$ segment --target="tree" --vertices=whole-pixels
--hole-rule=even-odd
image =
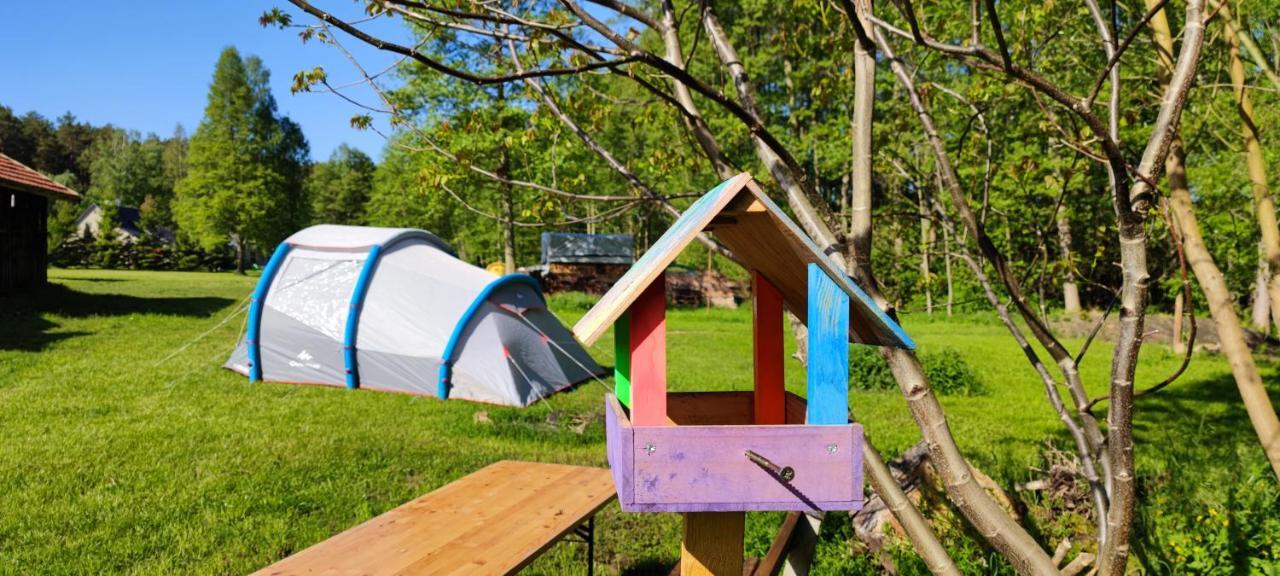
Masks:
[[[46,229],[47,233],[46,248],[50,256],[61,245],[63,241],[75,232],[75,221],[83,209],[84,199],[78,201],[62,201],[50,203]],[[77,178],[73,172],[65,172],[52,177],[54,181],[73,190],[79,191],[83,190]]]
[[[1280,479],[1280,423],[1263,384],[1261,375],[1247,346],[1237,311],[1222,273],[1208,249],[1195,212],[1185,167],[1185,151],[1181,139],[1175,136],[1172,142],[1172,149],[1164,167],[1170,191],[1170,206],[1182,237],[1182,244],[1216,323],[1223,352],[1229,360],[1235,381],[1248,415],[1275,475]],[[1172,40],[1167,19],[1162,9],[1152,19],[1153,37],[1161,48],[1162,82],[1167,82],[1172,70],[1172,61],[1165,54],[1172,54]],[[1252,109],[1244,99],[1239,108],[1245,124],[1242,129],[1251,177],[1255,178],[1261,167],[1253,164],[1260,155],[1252,124]],[[1229,51],[1236,98],[1243,99],[1243,73],[1236,48],[1232,45]],[[1264,177],[1261,186],[1254,179],[1254,197],[1257,204],[1270,203]],[[1231,26],[1227,23],[1227,44],[1234,44]],[[1149,7],[1159,8],[1158,0],[1146,0]],[[1275,227],[1274,205],[1268,224]],[[1269,219],[1259,214],[1260,223]]]
[[[163,144],[153,135],[144,139],[136,132],[113,129],[99,137],[94,144],[90,169],[92,186],[87,193],[97,203],[110,203],[138,207],[147,197],[163,198],[167,199],[172,193],[171,184],[166,180],[162,155]]]
[[[1280,327],[1280,228],[1277,224],[1275,201],[1269,188],[1265,159],[1260,139],[1259,127],[1250,95],[1245,84],[1245,68],[1240,55],[1240,35],[1225,3],[1220,0],[1213,4],[1225,11],[1223,22],[1223,36],[1228,48],[1231,85],[1241,123],[1241,134],[1248,173],[1255,205],[1256,217],[1260,231],[1260,257],[1265,259],[1265,270],[1271,274],[1267,281],[1272,323]],[[1280,458],[1280,439],[1277,439],[1276,456]],[[1276,471],[1280,477],[1280,461],[1278,459]],[[1260,282],[1264,275],[1259,275]]]
[[[242,58],[233,46],[223,50],[216,66],[203,119],[190,140],[187,158],[187,174],[178,182],[175,210],[181,231],[210,250],[231,241],[237,250],[237,272],[244,273],[249,246],[270,247],[306,222],[306,206],[302,185],[308,148],[297,124],[277,114],[276,103],[268,88],[269,73],[257,57]]]
[[[372,190],[376,166],[366,153],[342,143],[332,154],[328,162],[314,164],[306,181],[306,188],[311,204],[311,213],[316,222],[338,224],[366,224],[366,205]]]

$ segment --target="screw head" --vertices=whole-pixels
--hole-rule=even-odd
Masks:
[[[838,445],[833,443],[834,444],[828,444],[826,447],[828,454],[833,455],[837,453],[839,449]]]
[[[656,451],[657,447],[652,443],[646,443],[643,449],[648,455],[652,455]]]

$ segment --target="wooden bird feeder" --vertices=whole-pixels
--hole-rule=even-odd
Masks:
[[[615,333],[615,394],[605,397],[608,456],[622,509],[631,512],[686,512],[682,573],[741,573],[743,512],[762,510],[816,512],[859,509],[863,504],[862,427],[848,419],[848,342],[913,349],[913,341],[776,206],[744,172],[724,182],[698,199],[573,328],[577,338],[590,346],[612,325]],[[667,392],[664,271],[700,232],[711,232],[752,273],[754,384],[751,392]],[[808,328],[807,401],[784,390],[783,306],[805,322]]]

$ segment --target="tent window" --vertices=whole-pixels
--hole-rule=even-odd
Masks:
[[[286,315],[316,330],[337,341],[342,341],[349,309],[351,294],[362,267],[363,259],[344,260],[311,258],[294,256],[288,262],[271,289],[266,306]]]

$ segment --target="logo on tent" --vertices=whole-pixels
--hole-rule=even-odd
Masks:
[[[318,370],[322,367],[320,363],[312,362],[314,358],[308,351],[304,349],[295,357],[300,361],[291,360],[288,364],[292,367],[305,367]]]

